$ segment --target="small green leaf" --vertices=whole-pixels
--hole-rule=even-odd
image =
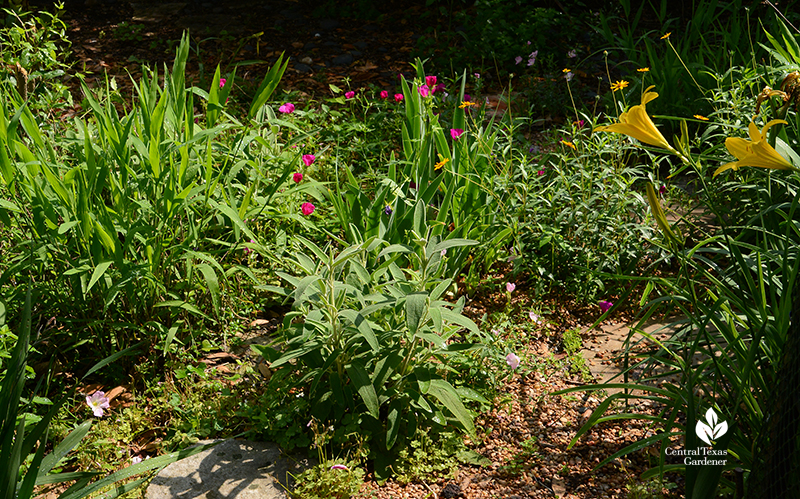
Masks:
[[[396,399],[390,404],[389,413],[387,419],[388,425],[386,437],[386,449],[388,450],[392,448],[396,441],[399,433],[400,421],[400,409],[401,407],[400,400]]]
[[[377,395],[373,386],[363,366],[359,362],[354,362],[345,367],[353,385],[356,389],[367,407],[368,410],[373,417],[379,419],[379,405]]]
[[[406,298],[405,306],[406,318],[406,324],[411,334],[412,335],[416,335],[421,325],[422,320],[426,313],[427,303],[427,299],[428,297],[426,293],[418,292],[410,294]]]
[[[441,402],[456,418],[462,425],[470,436],[475,438],[476,436],[472,418],[462,403],[458,394],[451,384],[444,380],[440,379],[433,379],[431,382],[429,392]]]
[[[109,261],[101,262],[94,270],[86,290],[85,290],[84,294],[87,294],[98,280],[100,279],[107,270],[114,262],[110,260]]]

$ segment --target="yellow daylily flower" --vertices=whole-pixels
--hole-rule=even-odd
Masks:
[[[655,86],[649,86],[642,95],[641,104],[632,106],[628,111],[620,115],[620,123],[595,128],[594,131],[605,131],[624,134],[636,139],[644,143],[669,150],[671,152],[679,155],[677,151],[673,148],[656,127],[654,123],[646,111],[645,105],[649,102],[658,97],[658,94],[650,91]]]
[[[444,165],[450,161],[448,158],[444,158],[439,162],[434,165],[434,169],[437,170],[441,169]]]
[[[786,121],[777,119],[768,122],[760,132],[758,128],[751,120],[748,129],[751,140],[735,137],[727,138],[725,144],[730,154],[736,157],[737,161],[724,164],[715,171],[714,176],[729,169],[737,170],[743,166],[749,166],[772,169],[800,171],[774,149],[767,141],[767,130],[772,126],[779,123],[787,124]]]

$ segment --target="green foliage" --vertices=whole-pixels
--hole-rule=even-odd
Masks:
[[[444,433],[431,436],[426,433],[421,433],[409,442],[407,446],[399,451],[397,460],[393,466],[394,478],[398,483],[405,484],[415,482],[454,479],[458,470],[459,461],[458,456],[468,452],[464,445],[462,436],[454,433]]]
[[[519,443],[521,450],[508,460],[501,468],[503,472],[511,476],[518,476],[530,468],[540,454],[540,450],[536,442],[536,437],[531,437]]]
[[[628,446],[600,464],[655,443],[661,447],[658,465],[643,475],[643,479],[673,471],[682,472],[686,478],[686,496],[702,498],[717,496],[718,489],[735,490],[730,471],[738,467],[751,472],[746,487],[759,486],[753,481],[767,448],[776,442],[764,438],[769,420],[780,417],[772,396],[790,357],[798,307],[796,284],[800,269],[800,233],[796,224],[800,207],[800,158],[790,145],[797,145],[798,132],[796,112],[767,106],[764,121],[785,116],[788,124],[778,123],[762,138],[762,127],[750,128],[750,141],[735,136],[734,125],[742,128],[752,114],[752,107],[722,109],[720,117],[728,129],[712,123],[708,134],[718,140],[727,135],[725,146],[738,160],[735,167],[717,176],[719,166],[727,159],[716,144],[703,144],[699,153],[685,156],[680,171],[689,170],[695,174],[704,206],[715,216],[715,225],[698,241],[672,237],[650,241],[661,246],[679,266],[676,274],[654,277],[629,277],[631,281],[647,281],[641,320],[628,339],[629,348],[645,342],[651,351],[642,361],[632,362],[629,370],[644,369],[659,386],[642,383],[622,383],[593,386],[591,390],[614,386],[628,389],[604,400],[577,434],[572,443],[601,421],[638,417],[652,421],[663,431]],[[723,421],[731,422],[727,432],[716,439],[713,448],[729,452],[726,465],[693,466],[682,464],[666,464],[667,449],[678,436],[689,450],[702,445],[695,429],[711,406]],[[664,409],[656,416],[627,413],[603,416],[616,399],[644,398],[664,405]],[[667,304],[685,317],[668,326],[674,331],[665,342],[644,331],[644,324]],[[691,152],[685,126],[681,138],[674,141],[684,154]],[[651,211],[661,211],[659,199],[650,195]],[[665,220],[661,221],[663,231],[677,231]],[[750,148],[747,158],[737,146]],[[715,172],[714,181],[706,180],[710,172]],[[765,168],[781,168],[773,173]],[[645,395],[631,395],[634,390]]]
[[[641,242],[652,237],[652,230],[647,223],[647,204],[641,193],[640,182],[649,175],[642,167],[626,165],[626,157],[619,154],[619,148],[601,134],[586,135],[583,130],[591,127],[588,116],[581,126],[574,125],[556,134],[570,140],[557,142],[553,151],[541,154],[536,163],[526,163],[520,172],[516,182],[525,183],[525,215],[519,220],[524,265],[537,277],[536,285],[540,293],[555,284],[581,299],[592,301],[606,286],[606,275],[627,275],[633,272],[650,249]]]
[[[30,106],[48,113],[65,105],[71,105],[71,95],[68,90],[60,81],[67,66],[64,62],[67,56],[70,44],[66,35],[67,26],[59,17],[64,4],[56,4],[56,12],[52,14],[44,11],[35,13],[3,9],[7,16],[5,25],[0,30],[0,83],[5,80],[13,85],[23,101],[31,97]]]
[[[626,499],[665,499],[664,489],[669,490],[677,487],[675,483],[667,482],[660,478],[653,478],[643,481],[632,479],[628,480]]]
[[[369,440],[377,475],[385,478],[399,448],[420,432],[455,428],[474,436],[473,416],[463,403],[472,400],[489,403],[474,390],[464,385],[460,372],[452,367],[452,358],[462,358],[477,366],[494,353],[480,343],[484,336],[473,322],[461,314],[463,299],[454,305],[442,299],[453,280],[437,278],[443,263],[442,250],[473,244],[467,240],[440,240],[429,233],[422,210],[417,210],[413,240],[407,245],[390,245],[374,237],[336,253],[333,249],[324,251],[311,241],[300,239],[309,253],[299,252],[294,260],[299,276],[279,273],[290,284],[289,288],[269,287],[293,300],[294,310],[286,316],[283,329],[284,343],[279,347],[253,346],[286,381],[295,371],[299,376],[292,377],[299,397],[307,398],[312,418],[346,433],[348,424],[358,428],[362,437]],[[397,265],[402,256],[407,262],[405,269]]]
[[[692,3],[692,9],[686,11],[691,17],[682,18],[675,15],[666,0],[657,3],[624,1],[615,11],[602,12],[594,29],[607,42],[606,50],[614,67],[619,69],[621,78],[634,82],[638,80],[636,69],[649,68],[648,74],[658,85],[658,91],[662,96],[657,107],[659,114],[678,116],[706,115],[710,112],[708,98],[717,86],[713,74],[725,74],[730,68],[750,66],[762,58],[755,50],[763,41],[763,31],[756,28],[756,19],[769,22],[774,17],[768,4],[747,0],[720,2],[713,0],[699,0]],[[643,88],[633,84],[628,95],[638,95]],[[720,82],[724,87],[737,85],[734,79]],[[656,18],[658,29],[652,29],[647,21]]]
[[[357,493],[363,481],[365,473],[355,462],[331,460],[319,464],[305,471],[296,477],[297,484],[291,492],[291,497],[298,499],[325,499],[329,498],[342,499],[348,499]],[[336,465],[346,467],[347,469],[331,468]]]
[[[77,426],[59,443],[50,448],[48,444],[50,426],[58,411],[74,392],[74,388],[57,402],[48,404],[49,408],[43,417],[38,418],[28,413],[30,405],[22,396],[25,384],[28,349],[31,339],[32,296],[29,283],[17,341],[8,366],[0,383],[0,453],[4,458],[0,465],[0,496],[4,499],[29,499],[34,496],[34,487],[76,481],[60,495],[58,499],[83,499],[96,491],[137,475],[166,465],[210,447],[202,446],[179,453],[159,457],[148,462],[134,465],[88,485],[91,480],[101,473],[92,471],[58,472],[59,463],[87,436],[92,424],[89,420]],[[132,349],[126,349],[106,358],[89,369],[79,381],[84,382],[86,378],[114,361],[132,353]],[[109,497],[114,497],[142,483],[144,478],[117,489]]]
[[[271,127],[263,125],[271,115],[263,106],[286,68],[281,60],[270,70],[256,94],[250,110],[252,121],[242,124],[225,113],[224,104],[233,85],[221,86],[219,67],[209,89],[186,88],[184,72],[189,48],[188,37],[183,37],[171,72],[165,74],[163,88],[156,70],[134,83],[138,103],[121,117],[113,102],[114,82],[107,82],[106,99],[102,101],[84,84],[85,101],[93,116],[86,122],[77,118],[73,128],[62,131],[57,126],[38,122],[26,104],[3,87],[4,105],[0,107],[0,175],[7,198],[0,206],[0,220],[16,228],[0,284],[11,289],[9,301],[20,292],[16,275],[30,273],[51,276],[33,291],[58,316],[93,322],[108,311],[119,320],[111,331],[99,326],[97,347],[108,352],[132,344],[140,327],[167,347],[187,323],[189,314],[204,321],[220,317],[226,281],[239,271],[256,281],[251,270],[223,259],[250,240],[252,249],[269,258],[269,253],[245,221],[274,217],[291,218],[307,223],[298,215],[275,212],[272,203],[279,198],[297,196],[300,190],[280,193],[299,157],[278,150]],[[205,116],[195,114],[195,96],[201,97]]]

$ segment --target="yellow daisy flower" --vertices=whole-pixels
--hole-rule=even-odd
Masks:
[[[447,159],[449,158],[446,158],[441,161],[435,164],[434,166],[435,170],[439,170],[440,169],[451,160]]]
[[[704,121],[709,121],[709,118],[706,117],[701,115],[695,114],[697,115],[693,115],[694,117],[695,118]]]
[[[629,83],[629,82],[622,80],[611,84],[611,89],[614,93],[618,90],[628,87]]]
[[[645,67],[637,69],[638,72],[644,73],[649,72],[650,68],[648,67]]]
[[[560,142],[565,145],[573,149],[576,149],[576,147],[573,142],[562,140]]]
[[[669,38],[669,37],[671,34],[671,32],[669,32],[667,33],[660,38],[661,39],[663,40]]]

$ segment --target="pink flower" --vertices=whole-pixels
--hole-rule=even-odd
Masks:
[[[138,455],[131,458],[131,464],[137,464],[142,462],[142,458]]]
[[[515,63],[518,65],[522,62],[523,58],[521,56],[517,56],[515,59]]]
[[[604,313],[611,309],[613,307],[613,303],[609,301],[602,300],[598,302],[598,304],[601,309],[602,313]]]
[[[94,416],[98,417],[102,417],[104,413],[103,409],[110,408],[109,399],[105,397],[105,393],[102,391],[96,391],[90,396],[86,396],[86,402],[88,406],[92,409]]]
[[[244,247],[243,250],[244,253],[247,254],[251,252],[252,250],[249,248],[248,247]],[[252,239],[250,241],[251,244],[256,242]]]
[[[286,103],[278,108],[281,113],[287,114],[291,113],[295,110],[295,106],[291,103]]]
[[[302,156],[302,160],[304,164],[308,167],[309,166],[315,162],[315,155],[308,154]]]
[[[349,470],[349,468],[344,465],[339,464],[335,464],[329,469],[334,470],[334,469],[341,470]]]
[[[226,83],[227,80],[224,78],[220,78],[219,83],[219,87],[222,88],[223,88]]]
[[[509,366],[514,370],[518,368],[520,364],[520,358],[516,355],[513,353],[509,353],[506,357],[506,361]]]
[[[380,92],[380,98],[383,99],[387,99],[388,97],[388,91],[384,90]]]
[[[535,62],[538,55],[538,50],[537,50],[533,52],[529,55],[528,63],[527,66],[532,66]]]
[[[516,287],[514,283],[508,282],[506,284],[506,289],[508,293],[512,293],[515,289]]]
[[[537,324],[541,324],[541,320],[540,316],[533,311],[530,311],[529,313],[529,317],[531,321]]]
[[[355,96],[355,92],[353,91],[349,91],[345,93],[345,98],[349,100],[350,99],[351,99]]]
[[[464,94],[464,100],[467,101],[471,101],[471,96],[468,94]]]
[[[662,185],[659,189],[659,194],[663,196],[667,191],[666,185]]]
[[[301,210],[303,214],[307,216],[311,215],[314,211],[315,210],[315,206],[311,203],[307,202],[303,202],[301,206]]]
[[[402,102],[404,98],[403,94],[399,94],[399,93],[394,95],[394,98],[396,102]]]
[[[426,98],[430,96],[430,89],[427,85],[423,85],[419,87],[418,91],[420,95],[424,98]]]
[[[446,87],[444,83],[440,83],[442,84],[437,85],[432,88],[432,93],[434,93],[441,90],[443,91]]]
[[[301,182],[303,178],[303,174],[299,172],[295,172],[293,175],[293,180],[296,184],[297,183]]]
[[[545,174],[545,170],[543,169],[538,171],[537,170],[537,175],[539,176],[543,176]]]
[[[437,81],[437,77],[435,76],[426,76],[425,78],[426,84],[427,86],[432,87],[436,86]]]
[[[457,140],[464,132],[464,130],[462,129],[450,129],[451,136],[453,140]]]

